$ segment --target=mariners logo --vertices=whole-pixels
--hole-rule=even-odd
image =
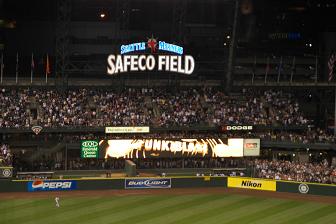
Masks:
[[[307,194],[309,191],[309,186],[307,184],[301,183],[303,184],[300,184],[298,188],[299,192],[303,194]]]
[[[33,132],[37,135],[41,132],[43,128],[40,126],[34,126],[31,128]]]
[[[151,50],[151,53],[155,53],[157,48],[157,40],[152,37],[153,38],[149,38],[147,42],[147,44],[148,48],[152,49]]]
[[[3,176],[6,177],[11,177],[12,175],[12,173],[10,169],[4,169],[2,172]]]

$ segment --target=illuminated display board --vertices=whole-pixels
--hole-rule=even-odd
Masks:
[[[183,55],[184,51],[183,47],[173,44],[167,43],[163,41],[158,41],[152,37],[153,38],[149,38],[147,42],[141,42],[124,45],[121,45],[120,50],[120,54],[112,54],[108,56],[107,61],[107,74],[112,75],[128,72],[147,71],[161,71],[174,72],[184,74],[192,74],[194,70],[195,66],[194,58],[190,55]],[[140,53],[149,49],[152,54],[145,54],[145,52]],[[165,54],[160,54],[159,52],[165,52]],[[136,52],[140,52],[139,54],[135,54]],[[132,53],[134,54],[127,54]]]
[[[133,127],[105,127],[105,133],[149,133],[150,129],[150,127],[146,126],[135,126]]]
[[[260,148],[260,139],[249,139],[235,138],[223,139],[205,138],[203,139],[174,139],[170,140],[164,139],[122,139],[102,140],[99,142],[101,154],[103,153],[104,158],[139,158],[162,157],[206,157],[244,157],[244,150],[250,150],[252,144],[254,149]],[[258,156],[254,150],[254,154],[252,153],[248,156]],[[246,145],[248,148],[244,149]]]

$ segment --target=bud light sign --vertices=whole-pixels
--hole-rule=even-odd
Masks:
[[[29,192],[42,191],[58,191],[71,190],[75,190],[76,188],[76,181],[65,181],[57,180],[53,181],[41,180],[37,180],[35,181],[29,181],[28,184],[28,190]]]
[[[169,178],[148,178],[144,179],[125,179],[125,189],[135,189],[154,188],[171,188],[171,179]]]

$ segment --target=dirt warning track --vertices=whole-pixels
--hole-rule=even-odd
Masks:
[[[161,189],[121,190],[105,190],[75,191],[41,192],[24,192],[4,193],[0,193],[0,199],[13,199],[36,198],[49,198],[57,196],[64,197],[96,197],[117,196],[140,195],[175,195],[198,194],[239,194],[260,197],[264,197],[295,200],[316,202],[332,204],[336,204],[336,197],[328,196],[322,196],[305,194],[293,193],[273,192],[253,190],[226,188],[215,187],[211,188],[183,188]]]

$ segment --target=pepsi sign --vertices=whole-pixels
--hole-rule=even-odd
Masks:
[[[45,180],[37,180],[35,181],[29,181],[28,184],[28,190],[29,192],[42,191],[60,191],[71,190],[75,190],[77,186],[76,181],[64,180],[49,180],[51,181]]]

